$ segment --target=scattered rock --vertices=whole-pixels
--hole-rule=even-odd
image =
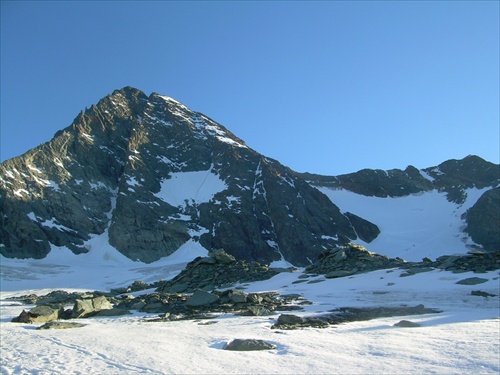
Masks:
[[[214,294],[200,290],[198,290],[186,301],[186,305],[189,306],[200,306],[209,305],[219,300],[218,296]]]
[[[116,308],[110,308],[112,309],[107,309],[98,311],[95,315],[96,316],[117,316],[128,315],[132,313],[130,311],[126,309]]]
[[[41,326],[37,328],[37,330],[58,329],[63,329],[78,328],[86,326],[86,324],[83,324],[74,322],[70,322],[50,321],[52,322],[48,322]]]
[[[205,258],[199,257],[188,263],[186,267],[181,273],[171,280],[158,282],[156,291],[162,293],[191,293],[197,290],[212,290],[216,288],[237,283],[250,282],[269,279],[279,273],[276,269],[273,269],[266,265],[255,262],[249,262],[242,260],[236,261],[232,255],[226,253],[221,249],[217,249],[209,253],[210,256]]]
[[[351,271],[344,270],[332,271],[325,274],[325,278],[331,279],[332,278],[336,278],[348,276],[353,275],[357,270],[357,269],[355,270],[349,270]]]
[[[413,322],[411,321],[405,320],[401,320],[401,321],[395,324],[394,325],[394,326],[401,327],[409,328],[414,327],[418,327],[422,326],[418,323]]]
[[[411,307],[404,306],[398,307],[383,307],[361,308],[341,308],[334,310],[330,313],[311,317],[295,317],[292,315],[281,315],[276,322],[271,328],[276,329],[294,329],[307,327],[324,328],[333,325],[355,321],[364,321],[384,317],[416,315],[435,313],[440,313],[441,311],[436,309],[426,308],[423,304]]]
[[[247,300],[247,293],[244,293],[246,292],[236,290],[232,290],[228,295],[229,298],[232,302],[237,303],[245,303]]]
[[[240,315],[259,316],[266,316],[271,315],[274,313],[272,311],[265,307],[261,306],[248,306],[245,311],[240,313]]]
[[[475,291],[471,291],[471,295],[476,296],[489,297],[493,297],[497,296],[495,294],[491,294],[483,291],[477,290]]]
[[[488,279],[476,277],[470,277],[472,278],[468,278],[460,280],[461,281],[456,282],[456,284],[463,285],[475,285],[484,283],[488,281]]]
[[[155,309],[162,314],[159,318],[148,319],[147,322],[158,322],[180,320],[184,320],[213,318],[219,314],[229,313],[246,316],[258,316],[271,315],[278,310],[286,311],[296,309],[304,309],[296,303],[308,303],[301,295],[289,295],[281,296],[276,292],[250,293],[247,294],[236,290],[227,290],[225,291],[214,291],[210,293],[203,291],[198,291],[189,296],[182,294],[166,294],[156,293],[152,295],[143,295],[135,298],[147,304],[140,311],[150,311],[151,307],[150,303],[154,303]],[[130,306],[136,304],[138,301],[127,299],[118,304],[118,308],[130,308]]]
[[[268,350],[276,349],[276,345],[274,345],[265,341],[256,339],[235,339],[225,345],[224,350],[239,351],[247,351]]]

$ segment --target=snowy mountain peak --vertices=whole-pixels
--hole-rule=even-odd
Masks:
[[[403,171],[363,170],[352,174],[333,177],[297,173],[249,148],[245,143],[217,122],[169,97],[154,93],[148,96],[136,88],[126,87],[112,93],[78,115],[70,126],[58,132],[51,141],[0,164],[0,181],[2,225],[0,229],[0,254],[13,258],[42,258],[61,249],[68,249],[77,254],[95,251],[116,251],[135,261],[154,262],[189,245],[198,252],[221,248],[240,259],[307,265],[329,247],[357,241],[367,244],[384,237],[386,221],[363,210],[350,208],[323,189],[342,189],[358,196],[402,197],[436,191],[446,201],[459,208],[446,214],[459,215],[452,236],[470,235],[460,251],[467,251],[466,244],[491,249],[498,245],[498,230],[483,224],[491,220],[490,208],[499,203],[495,188],[499,185],[498,166],[473,156],[457,161],[447,161],[438,166],[419,170],[411,166]],[[480,200],[471,189],[481,190],[485,198]]]

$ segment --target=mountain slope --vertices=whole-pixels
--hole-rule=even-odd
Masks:
[[[437,166],[419,170],[411,165],[404,170],[365,170],[336,177],[297,173],[249,148],[244,142],[218,123],[170,98],[154,93],[149,96],[134,88],[126,87],[112,93],[78,115],[70,126],[56,133],[53,140],[0,164],[0,253],[7,258],[45,258],[49,252],[67,248],[76,254],[100,251],[103,258],[114,256],[105,249],[116,249],[128,259],[151,263],[189,246],[195,251],[223,248],[237,258],[262,262],[285,261],[300,266],[308,265],[325,249],[353,241],[386,255],[405,257],[412,260],[452,253],[465,253],[474,247],[497,252],[500,243],[498,187],[500,183],[499,167],[476,156],[447,161]],[[346,202],[344,192],[353,194]],[[415,215],[418,209],[426,215]]]
[[[222,247],[238,258],[268,262],[284,259],[297,265],[305,265],[328,246],[349,242],[368,229],[374,234],[374,225],[364,221],[362,226],[339,211],[338,207],[298,175],[276,161],[260,155],[218,123],[170,98],[154,93],[149,96],[133,88],[127,87],[111,94],[77,116],[72,125],[57,133],[52,140],[0,165],[2,226],[0,236],[2,256],[19,258],[44,258],[53,248],[66,247],[76,254],[91,251],[90,239],[100,236],[109,239],[110,244],[130,259],[152,262],[172,253],[188,241],[198,242],[207,249]]]
[[[435,258],[442,255],[453,254],[462,254],[475,248],[497,253],[500,248],[500,200],[499,196],[500,174],[499,166],[475,156],[468,156],[461,160],[449,160],[437,166],[419,170],[411,165],[404,170],[362,170],[355,173],[333,177],[304,174],[300,174],[338,205],[345,214],[352,212],[369,220],[380,228],[381,234],[368,245],[362,241],[354,241],[366,245],[370,250],[392,257],[401,257],[408,260],[417,261],[424,257]]]

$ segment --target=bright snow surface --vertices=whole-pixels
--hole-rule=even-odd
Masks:
[[[210,170],[204,171],[180,172],[171,174],[169,179],[161,181],[161,191],[155,194],[156,196],[173,206],[185,206],[186,203],[193,204],[197,204],[210,201],[217,193],[224,190],[228,187],[222,179]]]
[[[135,262],[125,257],[108,244],[107,232],[86,242],[89,253],[76,255],[64,248],[54,247],[44,260],[19,260],[0,257],[1,272],[0,297],[0,374],[223,374],[228,373],[338,374],[499,373],[500,340],[499,297],[472,296],[470,291],[479,290],[499,296],[499,271],[477,274],[470,272],[458,274],[437,270],[400,278],[401,270],[383,270],[336,279],[326,279],[322,276],[300,279],[301,272],[281,273],[270,280],[240,285],[247,292],[276,290],[282,294],[297,293],[314,303],[293,314],[311,315],[346,306],[413,306],[420,304],[442,310],[440,314],[383,318],[368,321],[347,323],[323,329],[309,328],[291,331],[270,330],[279,313],[269,317],[246,317],[227,314],[212,320],[216,324],[202,325],[197,321],[146,323],[143,318],[154,315],[135,312],[131,315],[119,317],[96,317],[78,321],[88,325],[79,329],[36,331],[37,326],[10,322],[21,310],[32,308],[4,298],[31,293],[45,294],[55,289],[78,290],[102,290],[129,285],[136,280],[151,282],[174,277],[191,259],[208,254],[195,240],[189,240],[172,255],[152,264]],[[471,190],[467,201],[461,206],[446,201],[444,195],[434,192],[400,198],[385,198],[384,207],[380,198],[366,197],[343,191],[325,191],[343,212],[350,211],[379,225],[384,234],[367,246],[369,250],[392,256],[420,260],[424,255],[434,259],[439,255],[467,251],[460,234],[461,215],[483,191]],[[235,338],[263,339],[276,345],[276,350],[258,352],[233,352],[221,350],[226,343]],[[179,178],[192,178],[204,192],[198,198],[205,201],[224,188],[222,181],[208,170]],[[455,283],[470,276],[488,279],[485,283],[469,286]],[[403,319],[421,323],[421,328],[398,328],[393,325]],[[424,247],[416,243],[422,237],[428,240]],[[174,192],[178,187],[173,180],[169,190]],[[392,246],[400,246],[400,252],[391,253]],[[431,207],[441,214],[431,214]],[[175,203],[183,204],[181,196]],[[414,214],[404,220],[408,213]]]
[[[155,323],[145,323],[142,318],[155,315],[138,313],[120,317],[98,317],[77,320],[88,325],[78,329],[35,331],[37,326],[10,322],[21,310],[30,308],[4,298],[9,296],[35,292],[42,294],[50,290],[28,290],[2,293],[0,306],[1,342],[0,373],[5,374],[229,374],[269,374],[405,374],[423,373],[470,374],[486,373],[495,374],[499,372],[499,341],[498,298],[473,296],[469,292],[477,289],[498,295],[498,271],[481,274],[466,273],[458,274],[438,270],[400,278],[401,270],[383,270],[345,278],[329,279],[316,283],[292,283],[299,280],[300,272],[282,273],[269,280],[241,285],[247,292],[273,290],[283,293],[298,293],[314,303],[301,312],[292,312],[299,315],[311,315],[344,306],[391,306],[423,304],[428,307],[442,309],[442,313],[416,316],[381,318],[369,321],[347,323],[323,329],[308,328],[290,331],[273,330],[269,329],[278,314],[270,317],[245,317],[226,314],[214,319],[210,325],[200,325],[201,321],[186,321]],[[234,338],[250,338],[266,340],[278,346],[275,350],[256,352],[233,352],[221,350],[226,343]],[[455,284],[460,280],[472,276],[488,279],[485,283],[473,286]],[[421,328],[400,328],[393,325],[403,319],[421,323]],[[322,275],[308,280],[323,280]],[[40,289],[45,283],[40,280]]]
[[[412,261],[419,261],[426,257],[433,259],[443,255],[464,254],[471,250],[466,245],[474,244],[463,230],[466,224],[462,216],[478,199],[487,189],[466,189],[467,199],[462,205],[447,201],[446,193],[441,193],[435,190],[396,198],[383,198],[360,195],[349,191],[340,189],[336,190],[325,187],[316,187],[322,192],[329,197],[332,202],[338,206],[343,213],[350,212],[370,221],[378,226],[381,231],[380,235],[370,243],[366,243],[360,240],[353,241],[364,245],[371,251],[391,257],[398,257]]]

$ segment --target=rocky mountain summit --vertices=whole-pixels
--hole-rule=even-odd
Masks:
[[[244,141],[210,118],[168,97],[155,93],[148,96],[137,89],[126,87],[112,93],[78,115],[70,126],[56,133],[52,140],[21,155],[0,164],[0,253],[7,258],[44,258],[52,251],[65,247],[76,254],[87,253],[98,244],[109,244],[130,259],[150,263],[172,254],[186,243],[196,243],[208,250],[223,248],[238,260],[255,261],[266,264],[283,259],[299,267],[312,264],[323,251],[358,240],[368,243],[377,238],[381,230],[378,225],[352,212],[344,212],[316,187],[323,186],[345,189],[361,194],[385,197],[401,196],[435,189],[446,192],[449,200],[460,204],[465,198],[467,188],[489,188],[464,217],[466,234],[487,251],[497,251],[500,245],[499,212],[499,166],[474,156],[445,162],[436,167],[419,170],[410,166],[404,171],[363,170],[352,174],[334,177],[298,173],[248,147]]]

